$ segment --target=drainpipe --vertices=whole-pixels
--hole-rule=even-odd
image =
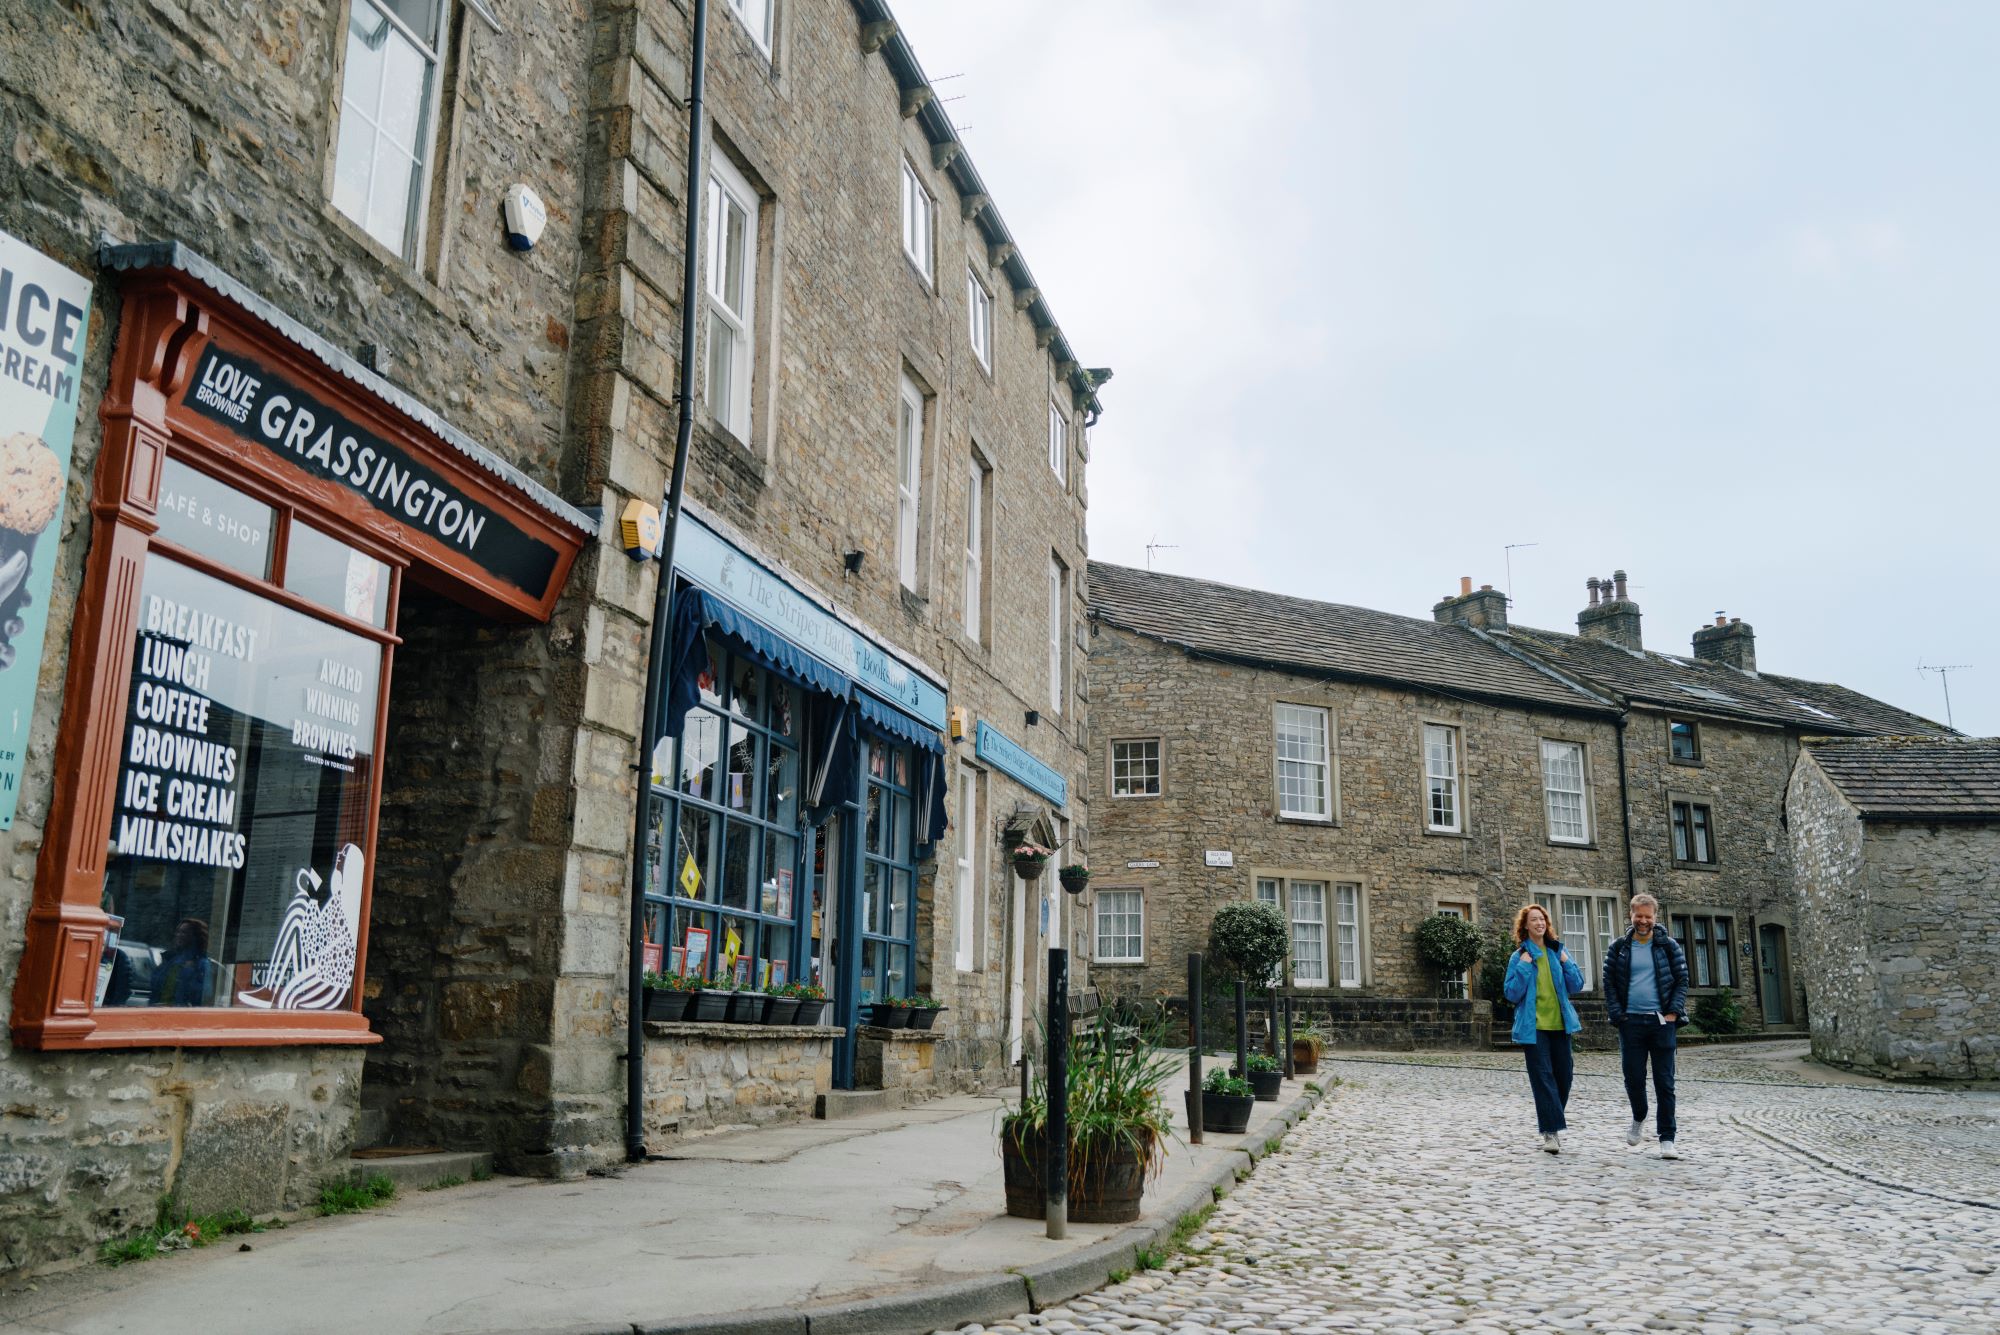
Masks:
[[[1633,846],[1632,842],[1629,798],[1627,788],[1626,733],[1628,713],[1622,710],[1615,718],[1617,746],[1620,810],[1625,849],[1625,858],[1628,887],[1628,906],[1632,896],[1637,893]]]
[[[652,759],[662,737],[662,687],[667,675],[675,547],[693,426],[694,372],[702,200],[704,196],[702,145],[707,0],[694,0],[688,109],[687,180],[675,455],[664,506],[660,565],[653,610],[642,715],[631,870],[628,982],[626,1158],[634,1163],[647,1158],[643,1121],[644,1076],[643,953],[647,826],[650,817]]]

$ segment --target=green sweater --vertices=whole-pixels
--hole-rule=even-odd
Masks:
[[[1538,1030],[1562,1032],[1565,1028],[1555,981],[1551,971],[1552,951],[1544,950],[1537,960],[1536,1025]]]

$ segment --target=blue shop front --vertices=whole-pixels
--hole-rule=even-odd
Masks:
[[[919,869],[946,828],[944,684],[746,549],[748,544],[691,507],[683,513],[676,547],[663,739],[654,757],[646,907],[647,968],[762,990],[809,982],[825,989],[845,1037],[834,1044],[832,1080],[837,1088],[853,1088],[856,1031],[866,1006],[915,992]]]

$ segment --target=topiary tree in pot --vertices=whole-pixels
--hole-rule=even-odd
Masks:
[[[1416,929],[1416,943],[1419,955],[1439,971],[1439,995],[1462,995],[1455,980],[1467,971],[1480,957],[1483,947],[1479,933],[1468,921],[1448,914],[1438,913],[1423,920]]]
[[[1278,981],[1289,954],[1289,927],[1275,906],[1259,901],[1228,904],[1217,910],[1211,924],[1208,959],[1210,965],[1223,979],[1244,981],[1252,990],[1266,991]]]

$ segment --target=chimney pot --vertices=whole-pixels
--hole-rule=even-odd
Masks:
[[[1714,625],[1718,626],[1722,626],[1726,624],[1726,615],[1719,610],[1715,617]]]
[[[1460,596],[1470,594],[1472,590],[1472,582],[1470,576],[1461,576],[1460,587]]]
[[[1592,577],[1587,580],[1587,587],[1589,594],[1589,605],[1593,607],[1597,605],[1599,600],[1598,596],[1600,583],[1596,577]]]
[[[1615,595],[1618,600],[1623,601],[1627,599],[1627,573],[1621,569],[1614,571]]]
[[[1490,592],[1494,590],[1494,586],[1490,584],[1482,584],[1480,588],[1482,592]]]

